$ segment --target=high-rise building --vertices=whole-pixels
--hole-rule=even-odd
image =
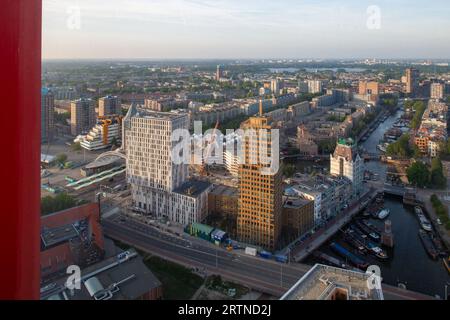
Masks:
[[[119,115],[121,112],[121,106],[119,100],[117,96],[105,96],[107,97],[100,98],[99,101],[98,114],[100,117],[112,115]]]
[[[430,87],[430,95],[431,99],[442,99],[444,98],[445,90],[445,85],[441,83],[432,83]]]
[[[71,102],[71,131],[72,135],[80,135],[78,134],[86,133],[95,125],[96,121],[95,106],[92,99],[80,98],[82,99],[76,100]]]
[[[279,80],[277,79],[272,79],[271,82],[271,90],[272,94],[279,95],[280,93],[280,87]]]
[[[308,80],[307,85],[308,83],[308,92],[311,93],[315,94],[316,93],[321,93],[323,89],[322,86],[322,81],[320,80]]]
[[[261,159],[261,153],[264,153],[264,149],[271,153],[272,143],[278,143],[278,141],[273,141],[272,127],[269,118],[262,116],[262,106],[260,106],[260,115],[252,117],[242,124],[241,128],[246,132],[249,130],[256,130],[256,134],[250,139],[244,137],[242,143],[243,162],[239,167],[239,187],[240,191],[239,200],[239,210],[237,222],[238,237],[242,242],[256,245],[273,251],[277,246],[282,225],[282,176],[280,170],[273,174],[268,174],[262,170],[269,168],[271,164],[266,164]],[[262,138],[261,131],[267,132],[267,139]]]
[[[338,143],[335,150],[333,154],[330,155],[330,174],[334,176],[341,177],[345,177],[349,179],[352,183],[353,193],[355,195],[360,193],[362,186],[364,171],[364,160],[362,159],[357,151],[356,145],[352,139],[339,139]]]
[[[419,85],[419,80],[420,74],[418,70],[413,68],[407,68],[406,71],[406,93],[414,96],[418,93]]]
[[[152,111],[132,105],[123,121],[124,139],[124,147],[127,157],[127,179],[131,186],[132,199],[135,206],[144,213],[153,215],[159,218],[164,217],[183,225],[201,221],[207,216],[207,194],[212,185],[199,181],[187,181],[188,175],[188,163],[173,161],[172,151],[179,141],[172,141],[172,133],[178,129],[189,130],[189,119],[188,114],[179,112],[160,112]]]
[[[41,142],[48,142],[51,138],[54,132],[54,101],[55,99],[52,91],[47,88],[43,88],[41,92]]]
[[[223,79],[223,66],[221,65],[217,65],[216,76],[216,80],[219,81],[222,77]]]
[[[360,81],[359,84],[359,95],[378,95],[379,93],[379,83],[375,81]]]

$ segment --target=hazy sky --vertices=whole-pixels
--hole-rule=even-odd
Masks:
[[[364,57],[387,58],[450,58],[450,2],[446,0],[358,0],[143,0],[43,0],[43,58],[50,58],[264,58],[360,58]]]

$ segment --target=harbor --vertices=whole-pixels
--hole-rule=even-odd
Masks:
[[[383,283],[434,296],[444,297],[446,284],[450,281],[450,275],[446,259],[448,253],[439,238],[433,231],[426,210],[414,199],[409,199],[407,189],[399,182],[384,185],[388,174],[388,164],[378,161],[366,162],[366,170],[371,173],[372,183],[366,183],[367,187],[376,185],[380,186],[380,192],[364,210],[362,209],[341,225],[337,231],[328,235],[328,239],[308,256],[302,263],[314,264],[318,262],[338,267],[342,267],[352,270],[356,269],[365,270],[367,265],[376,265],[380,266]],[[403,113],[400,109],[396,114],[382,119],[375,130],[361,141],[361,147],[365,152],[381,155],[380,148],[386,140],[386,132],[392,133],[392,129],[404,130],[406,124],[402,118]],[[387,139],[395,139],[394,135]]]

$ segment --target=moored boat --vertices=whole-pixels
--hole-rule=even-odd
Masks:
[[[334,242],[330,244],[330,248],[339,255],[349,260],[352,264],[361,269],[366,270],[369,265],[368,263],[349,251],[340,245]]]
[[[384,209],[380,211],[377,216],[378,218],[378,219],[382,220],[386,218],[390,213],[390,210],[388,209]]]
[[[423,230],[419,230],[419,236],[424,247],[427,253],[432,259],[436,260],[438,256],[438,253],[432,241],[427,233]]]

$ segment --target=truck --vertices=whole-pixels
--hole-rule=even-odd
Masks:
[[[286,263],[288,262],[288,257],[285,255],[275,255],[275,259],[277,262]]]
[[[264,251],[262,251],[259,253],[260,257],[261,257],[265,259],[270,259],[272,258],[272,254],[270,252]]]
[[[245,254],[253,256],[256,256],[257,254],[257,250],[254,248],[250,247],[246,247],[245,250]]]

